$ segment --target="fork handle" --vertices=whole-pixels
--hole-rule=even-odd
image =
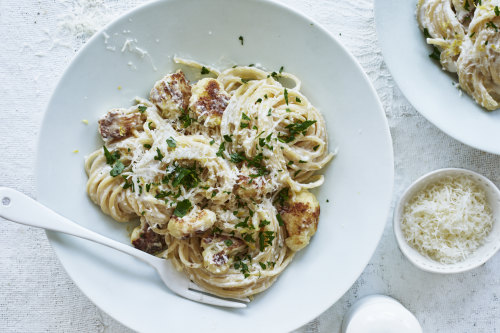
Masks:
[[[11,188],[0,187],[0,216],[11,221],[26,225],[64,233],[95,242],[123,252],[139,259],[155,267],[162,259],[153,256],[127,245],[103,236],[97,233],[83,227],[60,215],[38,202],[24,194]]]

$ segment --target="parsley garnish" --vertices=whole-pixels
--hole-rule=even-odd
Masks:
[[[224,140],[228,142],[232,142],[232,137],[231,139],[232,134],[231,136],[226,134],[226,135],[223,136]]]
[[[243,111],[242,113],[242,117],[240,117],[244,120],[246,120],[250,121],[251,120]]]
[[[143,113],[144,112],[148,109],[147,108],[146,106],[139,106],[138,108],[139,112]]]
[[[228,247],[232,245],[233,243],[231,239],[226,239],[224,242],[227,247],[228,245]]]
[[[182,123],[184,128],[186,128],[192,124],[192,123],[195,119],[190,117],[189,114],[189,108],[186,110],[185,110],[181,108],[181,111],[182,113],[179,119]]]
[[[187,214],[190,210],[192,207],[192,206],[191,202],[187,199],[184,200],[179,202],[178,202],[176,207],[174,211],[174,215],[181,218]]]
[[[494,23],[490,21],[491,22],[487,22],[486,24],[486,28],[487,27],[491,28],[495,30],[495,32],[498,32],[498,28]]]
[[[148,149],[150,149],[152,146],[149,144],[144,144],[143,146]]]
[[[464,7],[463,8],[467,11],[469,11],[470,7],[469,9],[469,4],[468,0],[465,0]]]
[[[495,6],[494,11],[496,16],[500,16],[500,10],[498,6]]]
[[[270,246],[275,237],[273,231],[262,231],[264,232],[259,232],[259,248],[261,252],[268,246]]]
[[[262,98],[258,98],[255,103],[261,103],[262,102]]]
[[[276,215],[277,221],[278,219],[279,226],[283,226],[284,224],[284,222],[280,214],[279,213]]]
[[[428,29],[426,28],[424,28],[424,37],[427,38],[432,38],[430,34],[429,33]]]
[[[296,97],[296,101],[297,103],[301,103],[301,99],[298,97]]]
[[[211,144],[209,145],[213,145],[215,142],[216,141],[212,139],[209,143]]]
[[[319,145],[317,145],[313,147],[313,150],[316,151],[319,147]]]
[[[115,151],[112,153],[111,154],[105,146],[103,146],[104,154],[106,159],[106,163],[110,165],[112,165],[120,158],[120,154],[119,151]]]
[[[153,130],[152,123],[153,122],[149,122],[148,124],[148,128],[151,130]]]
[[[169,147],[174,148],[176,147],[176,142],[174,138],[170,137],[166,140],[166,141]]]
[[[259,263],[259,264],[262,269],[266,269],[266,265],[264,263],[260,262]]]
[[[287,105],[289,104],[288,97],[288,92],[286,88],[284,88],[284,98]]]
[[[471,33],[469,37],[472,38],[475,34],[476,33],[475,30],[472,34]]]
[[[201,70],[201,74],[203,75],[211,73],[210,72],[206,67],[202,66]]]
[[[186,189],[190,189],[196,187],[200,181],[197,175],[196,171],[196,167],[190,168],[178,167],[175,171],[175,177],[172,182],[172,186],[176,187],[180,185],[183,185]]]
[[[279,70],[280,75],[283,71],[284,69],[284,66],[281,66]]]
[[[240,127],[241,129],[246,128],[250,125],[247,123],[240,123]]]
[[[266,220],[262,220],[259,225],[260,228],[265,227],[265,226],[270,224],[270,221]]]
[[[441,52],[439,50],[436,46],[433,46],[433,51],[429,56],[430,58],[440,61],[440,56]]]
[[[154,161],[155,160],[161,161],[164,157],[164,156],[161,152],[159,148],[156,149],[157,153],[157,156],[154,157]]]
[[[119,159],[115,164],[110,172],[110,175],[113,177],[115,177],[122,173],[124,169],[124,165],[123,164]]]
[[[232,153],[234,154],[230,154],[230,158],[231,162],[235,163],[239,163],[247,159],[246,158],[242,153]]]
[[[249,81],[249,79],[243,79],[242,77],[241,81],[242,83],[247,84]]]
[[[269,108],[267,116],[271,116],[272,108]]]
[[[225,149],[225,142],[222,142],[219,147],[218,152],[217,151],[216,156],[218,156],[224,158],[224,154],[223,153]]]
[[[244,45],[244,37],[243,36],[239,36],[239,38],[238,38],[240,41],[241,45]]]

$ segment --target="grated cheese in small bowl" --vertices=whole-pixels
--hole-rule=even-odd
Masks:
[[[500,247],[500,226],[495,222],[499,219],[500,209],[500,192],[496,186],[486,178],[469,170],[459,169],[442,169],[430,173],[415,181],[405,192],[396,208],[394,216],[394,230],[399,246],[408,259],[418,267],[427,271],[443,273],[452,273],[461,272],[472,269],[482,264],[495,254]]]

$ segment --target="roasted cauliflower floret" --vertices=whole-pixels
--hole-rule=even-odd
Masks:
[[[184,239],[188,238],[197,234],[201,234],[212,227],[216,220],[216,215],[213,211],[206,209],[201,210],[194,208],[188,214],[181,218],[174,215],[170,218],[167,229],[170,234],[174,237],[180,239]]]
[[[98,121],[98,129],[104,141],[107,142],[123,139],[132,135],[132,131],[141,129],[144,122],[141,118],[141,114],[137,112],[131,113],[127,113],[127,109],[112,109]]]
[[[191,95],[191,87],[185,77],[184,73],[180,70],[175,73],[167,75],[162,79],[156,82],[150,93],[150,100],[161,110],[163,118],[175,118],[188,108]]]
[[[165,249],[166,247],[165,239],[163,235],[157,234],[152,230],[144,218],[141,218],[141,225],[134,229],[131,235],[131,242],[135,248],[148,253],[153,254],[157,253]]]
[[[213,274],[225,274],[233,264],[235,255],[244,251],[246,247],[244,242],[240,239],[221,235],[219,236],[209,236],[202,238],[201,245],[203,249],[202,255],[204,260],[204,267]]]
[[[220,125],[223,113],[227,106],[230,98],[229,94],[223,89],[222,85],[218,80],[210,78],[204,78],[196,83],[192,88],[192,95],[189,102],[190,107],[195,113],[198,119],[198,121],[209,127],[215,127]]]
[[[308,245],[310,239],[316,232],[319,219],[320,209],[319,203],[313,194],[306,190],[304,190],[290,197],[279,209],[279,212],[287,230],[288,236],[285,240],[286,245],[293,251],[298,251]]]

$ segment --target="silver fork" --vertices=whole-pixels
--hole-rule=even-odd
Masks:
[[[250,299],[246,298],[232,298],[234,301],[208,295],[210,293],[189,280],[185,275],[175,269],[171,263],[164,259],[156,257],[136,249],[131,246],[115,241],[85,228],[56,213],[45,206],[20,192],[10,188],[0,187],[0,216],[14,222],[64,233],[95,242],[123,252],[139,259],[154,267],[167,287],[176,294],[183,297],[194,301],[223,307],[236,308],[245,308]]]

